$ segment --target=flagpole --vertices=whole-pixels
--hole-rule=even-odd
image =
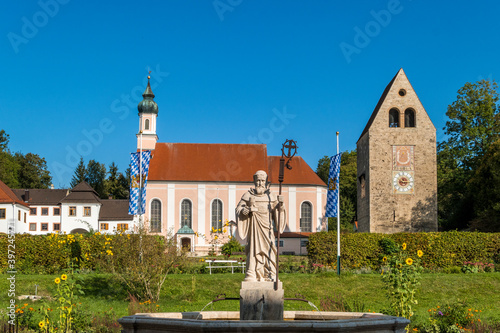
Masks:
[[[140,225],[141,227],[142,219],[142,213],[143,215],[142,208],[142,197],[143,193],[142,188],[142,135],[143,133],[141,128],[140,133],[140,146],[139,165],[139,212],[139,219]]]
[[[337,189],[338,192],[337,197],[337,274],[340,275],[340,204],[339,206],[340,200],[340,180]],[[337,154],[339,154],[339,132],[336,132],[337,144]],[[339,164],[339,168],[340,170],[340,166]]]
[[[140,246],[140,255],[139,253],[140,262],[142,262],[143,256],[142,240],[142,236],[143,230],[140,230],[143,228],[142,219],[142,199],[143,194],[142,185],[142,141],[143,137],[142,136],[143,132],[141,128],[140,131],[140,144],[139,165],[139,212],[139,224]],[[141,120],[141,126],[142,128],[142,122]]]

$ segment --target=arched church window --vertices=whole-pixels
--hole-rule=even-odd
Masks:
[[[150,128],[150,121],[151,120],[147,119],[145,121],[145,130],[149,130]]]
[[[308,202],[303,202],[301,206],[300,230],[302,232],[312,232],[312,205]]]
[[[192,229],[192,205],[190,200],[184,199],[181,204],[181,228],[185,226],[187,226]]]
[[[211,225],[213,229],[217,232],[222,232],[223,230],[223,215],[222,211],[223,207],[222,205],[222,201],[218,199],[216,199],[212,201],[211,210],[212,210],[211,217]]]
[[[405,127],[415,127],[415,111],[411,108],[409,108],[405,110]]]
[[[400,127],[400,121],[399,123],[400,114],[398,109],[394,108],[391,108],[389,112],[389,127]]]
[[[153,199],[151,203],[151,217],[150,224],[151,232],[161,232],[161,204],[160,200],[157,199]]]

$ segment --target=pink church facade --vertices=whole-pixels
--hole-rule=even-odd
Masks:
[[[235,226],[235,209],[242,195],[253,186],[253,174],[260,169],[267,172],[272,192],[278,193],[278,180],[279,156],[267,156],[267,147],[263,144],[215,144],[163,143],[157,142],[156,123],[158,108],[153,100],[154,96],[148,83],[143,100],[139,105],[139,130],[137,148],[151,150],[151,156],[146,194],[146,210],[143,218],[150,231],[158,234],[175,236],[179,245],[185,247],[195,254],[205,254],[211,251],[217,252],[230,237],[236,237]],[[287,216],[286,226],[280,247],[284,249],[291,249],[292,238],[288,239],[285,235],[299,233],[307,238],[307,234],[327,229],[327,221],[325,214],[327,186],[300,156],[296,156],[291,161],[292,170],[285,170],[285,181],[282,188]],[[304,254],[306,249],[303,242],[294,252]]]

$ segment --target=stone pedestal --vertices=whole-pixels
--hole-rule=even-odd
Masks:
[[[284,304],[284,293],[281,280],[279,281],[277,290],[274,289],[275,282],[247,282],[243,281],[240,291],[240,320],[283,320]]]

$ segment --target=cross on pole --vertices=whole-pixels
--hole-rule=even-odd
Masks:
[[[292,169],[291,165],[289,164],[293,156],[295,156],[298,147],[296,141],[292,140],[286,140],[282,147],[282,155],[280,159],[279,175],[278,179],[279,183],[279,197],[282,193],[282,185],[284,178],[284,174],[285,158],[289,160],[286,163],[287,168],[290,170]],[[280,236],[280,224],[282,203],[283,202],[279,201],[278,206],[278,212],[277,231],[278,235],[277,240],[277,245],[276,268],[276,273],[275,290],[278,290],[279,276],[279,258]],[[285,154],[285,148],[287,148],[287,152]]]

